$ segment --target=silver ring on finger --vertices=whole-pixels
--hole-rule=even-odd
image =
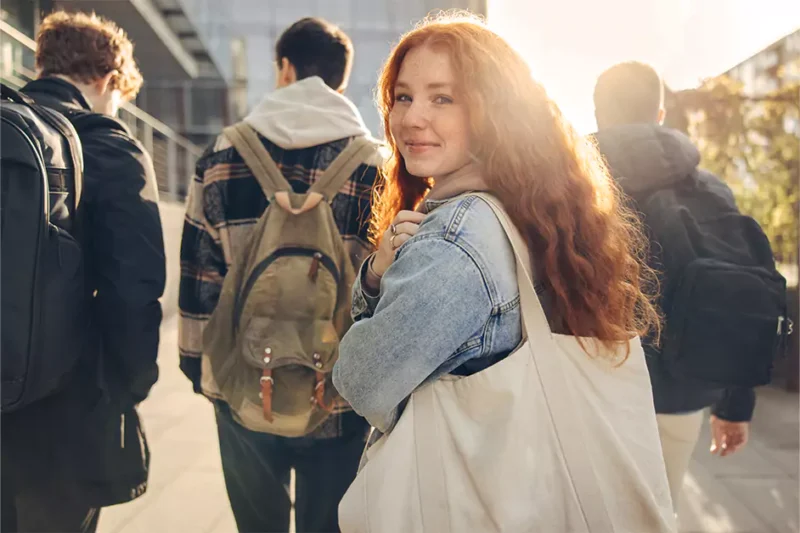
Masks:
[[[393,234],[390,240],[390,244],[393,249],[397,248],[394,242],[394,241],[397,236],[397,234]]]
[[[395,224],[391,224],[390,227],[390,231],[393,237],[397,235],[397,229]]]

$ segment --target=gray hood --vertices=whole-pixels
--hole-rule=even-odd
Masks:
[[[700,154],[689,138],[679,131],[654,124],[635,124],[604,129],[594,135],[599,147],[609,166],[612,174],[626,193],[633,194],[648,190],[666,187],[683,180],[692,174],[700,162]]]
[[[248,124],[273,143],[286,150],[301,149],[328,143],[337,140],[350,137],[369,136],[369,132],[354,104],[344,96],[331,89],[318,77],[310,77],[269,93],[244,120]]]

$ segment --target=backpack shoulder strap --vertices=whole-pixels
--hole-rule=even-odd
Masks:
[[[38,106],[43,115],[47,115],[49,119],[51,126],[55,127],[66,139],[69,145],[70,154],[73,164],[74,193],[73,208],[77,214],[83,192],[84,166],[83,149],[78,130],[68,117],[44,106]]]
[[[8,100],[12,102],[24,104],[31,106],[34,104],[33,99],[25,94],[15,90],[8,86],[4,84],[0,84],[0,97]]]
[[[374,154],[376,147],[372,140],[362,136],[354,138],[327,168],[311,188],[309,192],[315,192],[321,194],[330,203],[344,184],[358,167]]]
[[[71,117],[62,110],[37,103],[35,99],[21,93],[16,94],[24,97],[23,102],[36,112],[38,116],[67,140],[74,170],[73,179],[73,205],[74,213],[77,213],[83,193],[83,173],[84,169],[83,148],[77,128],[72,122]]]
[[[271,200],[277,192],[285,191],[292,192],[291,186],[271,157],[254,130],[244,122],[223,129],[223,134],[229,139],[248,167],[260,185],[267,199]]]

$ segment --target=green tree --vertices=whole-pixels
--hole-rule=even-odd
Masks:
[[[740,209],[758,221],[769,238],[778,262],[791,265],[798,265],[798,228],[800,200],[799,182],[800,178],[800,83],[782,83],[780,89],[764,96],[752,97],[745,94],[740,84],[724,76],[706,81],[699,89],[672,93],[667,110],[672,112],[671,125],[684,130],[693,138],[701,152],[702,166],[725,180],[734,192]]]

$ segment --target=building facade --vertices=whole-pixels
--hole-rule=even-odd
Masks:
[[[355,59],[350,82],[345,94],[356,104],[373,134],[380,136],[380,123],[374,103],[374,91],[379,71],[392,46],[402,34],[433,10],[459,8],[486,15],[486,0],[405,0],[401,2],[390,0],[247,0],[180,0],[184,11],[192,23],[230,90],[232,114],[228,118],[186,114],[192,122],[179,129],[193,138],[203,134],[213,135],[228,121],[240,118],[275,87],[275,69],[274,46],[281,33],[294,22],[303,17],[318,16],[338,25],[352,38],[355,50]],[[203,108],[213,97],[213,84],[207,82],[204,89],[199,89],[201,83],[193,82],[179,87],[173,83],[172,93],[182,92],[184,98],[204,100],[200,103],[183,103],[189,109]]]
[[[376,137],[381,137],[380,122],[374,101],[374,92],[380,68],[399,37],[427,15],[435,10],[464,9],[486,16],[486,0],[270,0],[2,0],[2,19],[31,38],[42,16],[54,9],[93,11],[119,23],[134,41],[136,57],[146,81],[135,102],[138,107],[196,145],[205,146],[226,126],[240,119],[275,87],[275,43],[283,31],[300,18],[311,16],[321,17],[341,27],[352,39],[355,51],[354,65],[346,94],[360,110],[368,127]],[[33,64],[30,50],[14,50],[25,55],[23,60],[3,60],[4,64]]]
[[[28,37],[33,38],[38,28],[42,13],[46,13],[51,11],[53,6],[53,0],[4,0],[0,5],[0,19],[18,30]]]
[[[145,79],[145,85],[162,80],[185,81],[199,79],[222,79],[200,41],[196,38],[188,20],[176,0],[3,0],[0,4],[0,80],[17,89],[36,77],[34,37],[43,17],[54,10],[94,12],[116,22],[135,43],[135,57]],[[202,150],[179,134],[171,123],[164,124],[170,117],[151,113],[142,105],[146,91],[142,91],[137,101],[123,106],[119,115],[152,156],[160,189],[165,197],[180,199],[184,196],[195,161]],[[226,101],[219,107],[224,110],[228,105]]]
[[[742,83],[744,92],[750,96],[765,96],[791,84],[800,82],[800,29],[774,43],[726,72],[725,75]]]

